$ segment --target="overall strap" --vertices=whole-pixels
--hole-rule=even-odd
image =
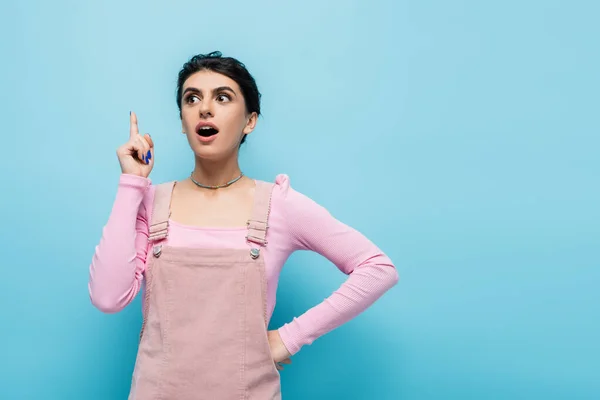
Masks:
[[[257,181],[255,190],[254,205],[253,213],[251,219],[247,222],[248,230],[246,238],[248,242],[251,242],[259,245],[265,247],[267,243],[266,237],[268,228],[268,223],[271,205],[271,196],[274,184],[261,181]]]
[[[151,242],[166,238],[168,233],[168,220],[170,216],[170,206],[172,193],[175,183],[174,181],[160,184],[156,186],[155,190],[153,211],[152,212],[150,220],[148,241]]]

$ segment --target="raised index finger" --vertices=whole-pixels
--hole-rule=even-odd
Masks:
[[[131,112],[130,115],[130,138],[134,138],[139,132],[138,127],[138,123],[136,114],[133,112]]]

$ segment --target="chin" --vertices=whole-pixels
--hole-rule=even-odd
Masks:
[[[207,146],[196,146],[192,149],[196,157],[206,160],[214,161],[218,161],[227,158],[235,153],[229,149],[225,149],[219,146],[209,145]]]
[[[209,160],[217,160],[221,158],[223,158],[223,152],[220,152],[215,149],[211,149],[206,147],[198,149],[193,149],[195,155],[199,158]]]
[[[188,137],[190,146],[192,150],[198,158],[214,161],[228,158],[235,155],[239,147],[239,144],[234,142],[231,137],[220,132],[216,138],[212,141],[207,143],[202,143],[196,136]]]

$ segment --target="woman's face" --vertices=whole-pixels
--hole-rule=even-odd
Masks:
[[[181,105],[182,127],[192,149],[197,156],[205,159],[218,160],[237,152],[243,136],[251,133],[255,126],[257,118],[256,113],[247,114],[244,97],[238,85],[235,81],[224,75],[212,71],[204,70],[193,74],[183,83]]]

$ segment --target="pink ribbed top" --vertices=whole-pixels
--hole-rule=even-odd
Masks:
[[[344,283],[326,299],[290,321],[278,329],[282,339],[291,354],[297,353],[301,348],[361,313],[398,281],[397,271],[389,258],[374,244],[358,231],[337,220],[324,208],[306,196],[292,189],[287,175],[277,175],[273,192],[268,235],[268,245],[264,251],[268,284],[268,316],[270,320],[276,301],[276,293],[280,273],[287,259],[294,251],[305,250],[314,251],[331,261],[339,270],[348,275]],[[121,310],[129,304],[143,288],[144,272],[148,258],[148,214],[152,210],[155,187],[149,179],[131,175],[121,174],[115,200],[109,219],[104,227],[90,266],[89,291],[92,303],[103,312],[113,313]],[[207,228],[187,226],[171,220],[169,224],[168,245],[173,246],[204,248],[246,248],[246,227],[234,228]]]

